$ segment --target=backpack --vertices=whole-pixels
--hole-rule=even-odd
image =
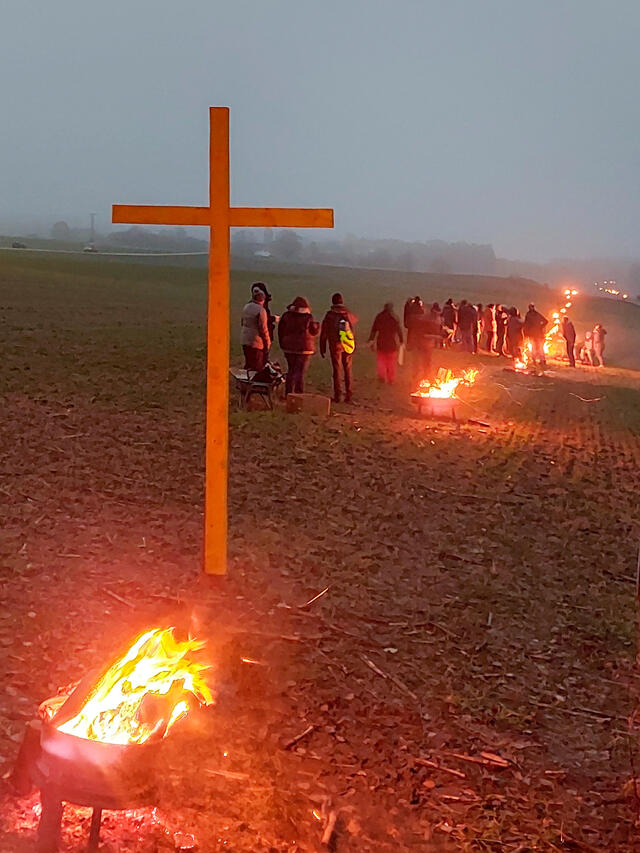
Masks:
[[[355,339],[351,324],[349,320],[346,316],[342,316],[339,320],[338,325],[338,338],[344,352],[351,355],[355,349]]]

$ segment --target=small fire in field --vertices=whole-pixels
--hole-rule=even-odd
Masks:
[[[532,364],[532,346],[530,342],[527,342],[522,352],[521,358],[516,357],[514,360],[514,370],[517,372],[527,372]]]
[[[195,706],[212,704],[214,700],[204,675],[207,666],[194,660],[191,655],[203,648],[204,643],[196,640],[180,642],[175,639],[172,628],[158,629],[146,631],[136,639],[126,653],[110,666],[90,690],[84,703],[76,715],[57,726],[59,731],[81,738],[112,744],[140,744],[165,737],[174,724]]]
[[[423,379],[412,396],[422,398],[441,399],[454,398],[457,390],[460,386],[469,386],[474,383],[479,372],[477,369],[472,368],[464,370],[462,375],[456,376],[451,369],[439,368],[434,380]]]

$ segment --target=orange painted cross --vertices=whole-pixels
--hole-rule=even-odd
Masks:
[[[230,324],[229,293],[230,227],[296,227],[333,228],[333,211],[329,209],[295,209],[230,207],[229,178],[229,108],[211,107],[210,113],[209,207],[139,205],[114,205],[112,215],[113,223],[168,225],[196,225],[210,227],[208,303],[205,493],[204,570],[209,574],[226,574],[227,565],[228,401],[229,331]]]

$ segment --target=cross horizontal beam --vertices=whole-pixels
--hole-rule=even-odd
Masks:
[[[229,211],[229,225],[233,227],[278,227],[301,228],[333,228],[333,209],[281,208],[259,208],[231,207]],[[113,205],[112,212],[113,223],[128,224],[211,226],[213,221],[210,207],[150,205]]]

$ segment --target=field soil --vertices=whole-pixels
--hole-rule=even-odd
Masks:
[[[640,375],[618,367],[569,369],[558,362],[541,378],[512,373],[503,359],[482,356],[472,361],[481,372],[475,385],[460,392],[457,423],[419,417],[410,402],[411,379],[406,367],[393,389],[376,385],[363,329],[355,366],[357,406],[335,406],[327,419],[239,409],[231,395],[230,564],[226,578],[206,577],[201,572],[204,383],[203,288],[201,277],[174,282],[175,270],[39,261],[0,267],[0,419],[0,850],[10,853],[33,851],[39,812],[38,793],[17,797],[9,779],[24,727],[42,701],[107,661],[139,632],[154,625],[172,625],[206,639],[216,703],[168,737],[160,759],[156,808],[104,813],[103,853],[170,851],[194,838],[200,851],[517,851],[638,851],[638,755],[635,576],[638,541]],[[61,851],[83,851],[91,818],[87,809],[66,806]],[[365,316],[388,291],[372,283],[362,308],[363,282],[351,307]],[[329,391],[329,366],[317,358],[310,377],[313,391]],[[272,284],[288,293],[302,286],[303,278],[284,274]],[[445,366],[466,366],[470,358],[444,353],[437,356]],[[240,303],[250,273],[235,277],[235,300]],[[324,272],[322,296],[341,283]],[[638,334],[630,321],[625,339]]]

